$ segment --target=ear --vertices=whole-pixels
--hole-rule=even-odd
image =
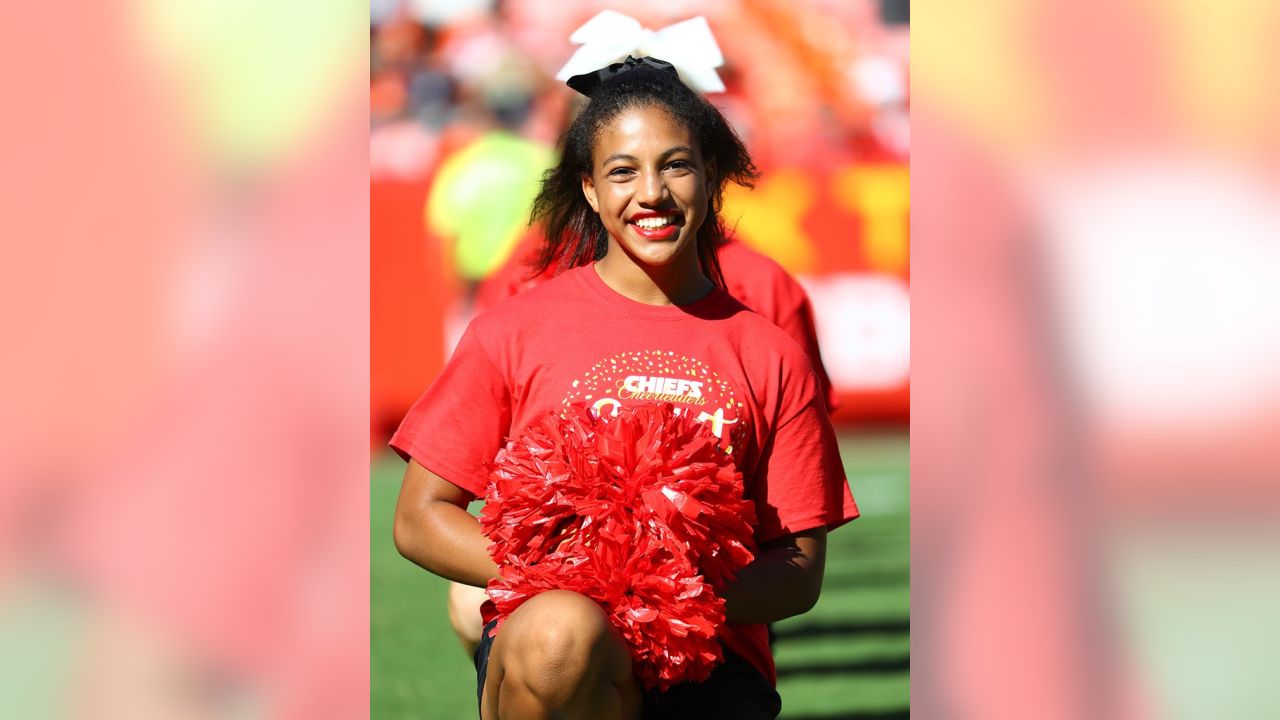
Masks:
[[[585,197],[592,208],[598,215],[599,209],[597,192],[594,183],[593,179],[590,174],[584,173],[582,177],[582,190]]]
[[[715,186],[718,180],[718,170],[715,158],[712,158],[705,163],[705,181],[708,192]]]

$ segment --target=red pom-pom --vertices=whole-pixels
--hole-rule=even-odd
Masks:
[[[723,657],[715,635],[723,620],[723,602],[716,593],[753,559],[754,506],[742,497],[742,478],[707,427],[665,403],[621,409],[617,415],[598,418],[579,407],[534,424],[497,455],[480,524],[493,542],[490,552],[503,574],[488,586],[502,621],[531,596],[550,589],[571,589],[598,602],[630,646],[636,674],[646,688],[665,689],[678,682],[703,680]]]

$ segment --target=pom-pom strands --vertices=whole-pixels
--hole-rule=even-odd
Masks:
[[[753,557],[754,506],[743,498],[742,479],[708,427],[666,404],[644,404],[599,419],[582,407],[546,417],[504,448],[494,463],[480,524],[493,542],[489,550],[503,574],[487,588],[502,621],[531,596],[550,589],[573,590],[598,602],[629,645],[636,674],[646,688],[665,689],[678,682],[703,680],[723,657],[715,632],[723,622],[723,601],[717,594]]]

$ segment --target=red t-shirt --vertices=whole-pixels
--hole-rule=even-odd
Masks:
[[[732,238],[716,251],[729,294],[785,331],[804,349],[810,360],[821,384],[829,413],[838,406],[838,400],[822,361],[811,302],[806,292],[799,282],[774,260],[738,240]],[[553,276],[550,269],[539,276],[530,277],[531,269],[528,260],[544,240],[539,232],[531,230],[527,233],[509,259],[481,284],[476,299],[477,309],[484,310],[511,296],[541,283]]]
[[[794,339],[806,352],[822,387],[829,412],[838,406],[837,398],[823,364],[817,337],[813,310],[808,295],[800,283],[775,261],[740,241],[731,240],[716,251],[729,293],[748,307],[776,325]]]
[[[688,405],[709,423],[743,474],[746,494],[757,508],[756,540],[760,543],[820,526],[834,528],[859,515],[845,476],[819,383],[803,350],[787,334],[717,288],[701,301],[682,306],[654,306],[633,301],[607,287],[591,264],[572,270],[509,299],[476,317],[466,330],[445,370],[411,409],[391,441],[392,448],[473,495],[483,496],[487,480],[486,463],[492,462],[502,444],[550,412],[582,402],[602,412],[612,407],[659,400]],[[725,644],[774,680],[775,674],[764,625],[728,625],[721,632]]]

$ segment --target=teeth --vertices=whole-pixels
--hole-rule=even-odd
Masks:
[[[656,217],[641,218],[633,222],[638,226],[645,229],[657,229],[672,224],[674,219],[673,216],[662,216]]]

